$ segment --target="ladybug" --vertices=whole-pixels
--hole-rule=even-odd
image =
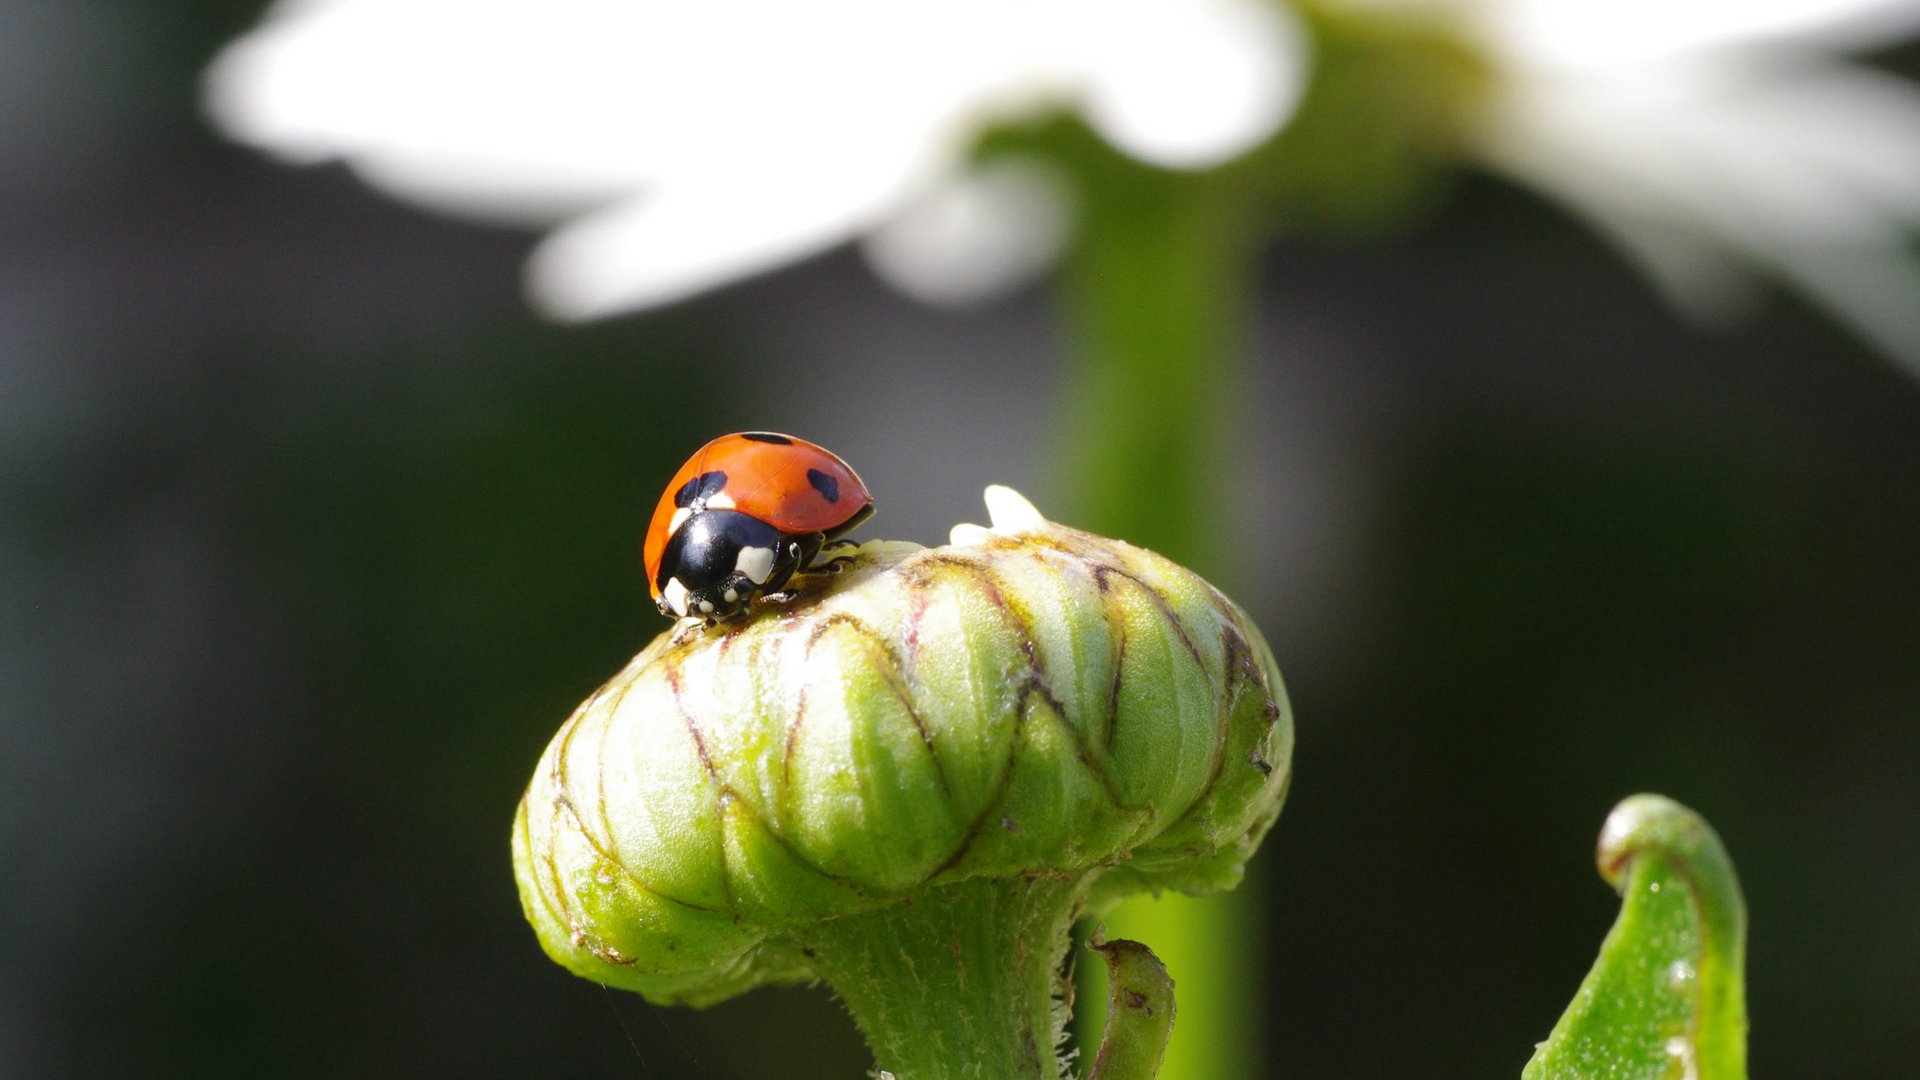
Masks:
[[[778,591],[797,572],[810,571],[823,546],[865,521],[875,510],[867,487],[843,460],[818,445],[785,434],[747,432],[720,436],[694,453],[672,478],[657,505],[643,544],[644,562],[651,593],[661,613],[671,618],[700,617],[711,623],[739,617],[756,595]]]

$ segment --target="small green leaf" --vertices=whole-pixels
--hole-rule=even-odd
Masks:
[[[1106,1013],[1106,1026],[1089,1080],[1152,1080],[1159,1072],[1175,1019],[1174,984],[1161,962],[1147,946],[1127,939],[1089,945],[1104,955],[1109,966],[1110,993]]]
[[[1696,814],[1663,796],[1637,795],[1622,802],[1607,819],[1597,851],[1600,873],[1623,894],[1623,909],[1575,999],[1523,1072],[1523,1080],[1745,1080],[1747,1023],[1744,996],[1745,909],[1732,864],[1714,831]]]

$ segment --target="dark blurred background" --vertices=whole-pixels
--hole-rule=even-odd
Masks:
[[[936,543],[994,481],[1062,506],[1053,407],[1072,393],[1046,293],[959,315],[899,299],[843,252],[652,315],[569,329],[536,321],[518,293],[527,235],[450,223],[386,201],[338,170],[289,171],[214,138],[196,112],[197,72],[258,10],[240,2],[0,0],[0,852],[0,1076],[859,1076],[869,1059],[824,991],[764,991],[710,1011],[659,1010],[572,977],[543,958],[518,911],[505,837],[533,761],[570,708],[661,628],[638,571],[638,538],[663,479],[706,437],[749,426],[793,431],[837,449],[863,472],[883,511],[868,533]],[[1911,1078],[1920,1044],[1920,386],[1790,299],[1718,337],[1679,324],[1629,268],[1559,212],[1512,188],[1470,179],[1444,212],[1391,242],[1277,246],[1264,261],[1252,380],[1232,471],[1232,579],[1286,670],[1299,722],[1295,790],[1254,871],[1266,886],[1264,1036],[1273,1078],[1514,1077],[1575,990],[1617,908],[1590,859],[1601,818],[1621,795],[1661,790],[1706,813],[1734,852],[1751,905],[1752,1060],[1760,1075]]]

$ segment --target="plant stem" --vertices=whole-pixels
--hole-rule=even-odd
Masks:
[[[815,971],[841,996],[876,1056],[877,1066],[901,1080],[1058,1080],[1062,1076],[1057,1051],[1064,1016],[1057,1004],[1065,988],[1060,973],[1071,925],[1084,891],[1085,879],[978,879],[927,891],[892,907],[815,924],[801,936]]]
[[[1217,580],[1226,502],[1234,494],[1222,467],[1241,412],[1243,335],[1252,284],[1252,250],[1244,218],[1223,186],[1190,176],[1168,177],[1143,171],[1127,180],[1090,185],[1079,241],[1066,275],[1069,312],[1077,346],[1064,405],[1068,494],[1077,525],[1149,546]]]
[[[1086,186],[1079,242],[1066,276],[1067,299],[1077,350],[1063,402],[1068,520],[1167,554],[1231,590],[1236,566],[1225,557],[1245,547],[1234,541],[1232,512],[1239,504],[1226,460],[1240,426],[1245,328],[1254,282],[1254,241],[1259,234],[1240,194],[1226,178],[1166,174],[1111,160]],[[1254,1035],[1258,964],[1248,945],[1258,935],[1254,881],[1231,893],[1198,901],[1182,896],[1128,900],[1106,917],[1109,932],[1150,942],[1180,984],[1183,1021],[1167,1051],[1161,1080],[1232,1080],[1253,1075],[1259,1058]],[[1101,1013],[1097,974],[1080,982],[1084,1013],[1076,1019],[1081,1045],[1090,1045]]]

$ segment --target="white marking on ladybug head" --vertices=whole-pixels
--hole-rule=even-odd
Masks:
[[[688,613],[688,592],[677,577],[669,579],[661,593],[669,606],[678,616],[685,617]]]
[[[667,532],[669,536],[677,532],[680,528],[691,515],[692,511],[686,507],[681,507],[676,509],[670,520]]]
[[[714,493],[704,500],[704,507],[710,509],[734,509],[736,505],[733,499],[725,491]]]
[[[774,562],[774,550],[769,547],[742,547],[736,558],[736,571],[743,574],[757,585],[764,584],[770,576]]]
[[[710,600],[703,599],[698,602],[698,606],[703,614],[712,614],[715,609],[714,603]]]
[[[730,604],[735,603],[739,600],[739,593],[737,589],[730,587],[724,591],[723,595],[724,601]]]

